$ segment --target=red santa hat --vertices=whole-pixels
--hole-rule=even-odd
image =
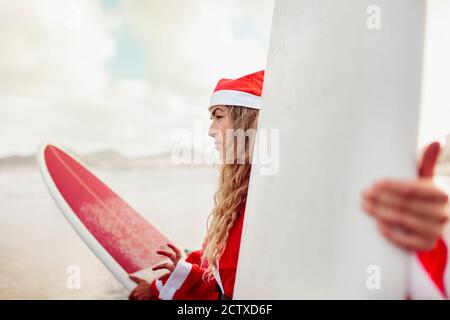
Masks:
[[[218,83],[211,97],[209,109],[216,105],[232,105],[258,109],[260,109],[261,103],[261,98],[264,76],[264,70],[244,76],[237,79],[221,79]]]

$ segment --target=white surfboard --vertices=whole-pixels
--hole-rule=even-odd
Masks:
[[[267,164],[255,163],[252,172],[234,295],[234,299],[308,299],[312,298],[401,299],[406,297],[407,275],[407,256],[382,238],[373,222],[360,208],[361,191],[380,177],[412,178],[416,171],[416,151],[420,97],[425,0],[284,0],[276,1],[258,130],[279,130],[279,154],[271,154],[273,163],[279,160],[277,172],[264,171]]]

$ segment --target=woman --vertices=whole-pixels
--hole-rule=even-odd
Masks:
[[[219,81],[212,96],[209,108],[212,123],[208,134],[214,139],[222,161],[220,168],[219,188],[215,195],[215,206],[210,216],[207,233],[202,250],[193,252],[184,260],[179,250],[172,245],[168,244],[169,249],[156,252],[170,260],[156,265],[153,270],[167,269],[167,273],[150,284],[134,276],[129,277],[138,284],[130,295],[129,299],[232,299],[249,180],[251,168],[251,154],[253,147],[252,135],[246,136],[244,147],[240,148],[236,136],[227,135],[237,130],[252,131],[256,130],[264,74],[264,70],[234,80],[224,79]],[[438,269],[442,267],[443,248],[444,244],[440,238],[444,226],[448,218],[448,195],[434,186],[432,181],[433,171],[440,149],[439,143],[433,143],[426,148],[419,170],[419,178],[411,181],[397,180],[388,180],[378,181],[362,193],[362,208],[377,221],[378,227],[383,236],[396,245],[411,251],[417,251],[420,259],[438,288],[446,295],[441,273]]]

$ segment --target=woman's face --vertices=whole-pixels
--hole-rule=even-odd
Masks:
[[[225,144],[225,140],[226,130],[231,128],[232,122],[229,113],[229,108],[223,105],[212,106],[209,110],[210,112],[210,118],[212,122],[208,132],[208,135],[214,138],[215,146],[217,150],[221,153],[224,148]]]

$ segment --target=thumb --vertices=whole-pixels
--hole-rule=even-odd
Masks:
[[[129,278],[137,284],[141,284],[139,283],[145,282],[145,280],[136,276],[132,275],[129,275]]]
[[[423,178],[432,178],[434,173],[434,169],[440,152],[441,147],[439,143],[440,142],[433,142],[427,146],[424,152],[422,157],[422,161],[419,170],[419,176]]]

